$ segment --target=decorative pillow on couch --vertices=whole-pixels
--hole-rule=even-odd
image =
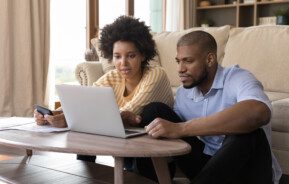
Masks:
[[[111,62],[107,59],[101,56],[101,51],[99,49],[98,44],[98,40],[97,38],[93,38],[92,40],[91,38],[91,43],[94,47],[97,53],[99,60],[100,61],[102,65],[103,71],[105,73],[115,68],[114,67],[114,66],[112,62]]]
[[[202,30],[212,34],[216,40],[218,47],[218,54],[217,52],[219,64],[221,62],[224,55],[224,51],[226,43],[228,39],[230,28],[230,26],[223,26],[221,27],[216,27],[202,28],[202,27],[187,29],[187,30],[171,32],[165,32],[159,33],[154,35],[154,39],[155,39],[159,55],[161,65],[165,70],[166,71],[172,86],[176,87],[180,85],[179,78],[177,72],[177,65],[175,61],[176,51],[176,45],[179,38],[184,35],[190,32],[198,30]]]
[[[254,26],[256,27],[240,28],[234,28],[231,30],[229,39],[226,46],[224,59],[223,60],[222,65],[227,66],[237,64],[253,73],[262,83],[266,91],[283,92],[289,92],[289,81],[287,77],[283,77],[288,75],[289,67],[289,54],[288,56],[289,46],[288,42],[289,38],[289,26]]]

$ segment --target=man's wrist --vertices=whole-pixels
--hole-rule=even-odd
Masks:
[[[186,122],[182,122],[178,124],[180,125],[179,137],[186,137],[187,135],[187,123]]]

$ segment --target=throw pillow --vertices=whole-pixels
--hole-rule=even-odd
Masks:
[[[223,26],[221,27],[213,27],[203,28],[201,27],[193,28],[181,31],[168,32],[164,32],[156,34],[154,36],[159,54],[160,59],[160,63],[167,73],[168,76],[172,86],[180,86],[181,84],[179,80],[178,74],[177,71],[177,65],[175,61],[176,53],[176,46],[178,41],[180,37],[190,32],[198,30],[202,30],[207,32],[211,34],[216,40],[218,48],[217,54],[218,60],[220,64],[224,55],[224,50],[229,34],[230,26]]]
[[[288,42],[289,38],[289,26],[253,26],[255,27],[241,28],[233,28],[230,32],[229,40],[228,40],[225,51],[225,55],[223,60],[222,65],[229,66],[237,64],[241,67],[246,69],[253,73],[262,83],[266,91],[283,92],[289,92],[289,80],[285,77],[288,76],[289,66],[288,62],[289,60],[289,54],[288,56],[289,46]]]

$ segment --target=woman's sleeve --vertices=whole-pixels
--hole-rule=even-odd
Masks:
[[[166,104],[171,107],[172,107],[173,103],[173,96],[169,81],[167,76],[165,72],[162,68],[158,67],[154,67],[156,68],[151,69],[148,74],[144,77],[139,85],[140,85],[140,87],[138,91],[134,96],[130,102],[120,109],[122,111],[130,111],[136,114],[140,114],[143,109],[145,105],[149,104],[151,102],[161,102]]]

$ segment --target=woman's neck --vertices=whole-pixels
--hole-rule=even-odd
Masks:
[[[141,73],[137,76],[136,76],[132,79],[126,79],[125,82],[125,89],[124,96],[127,96],[131,94],[138,85],[141,80],[142,76],[142,73]]]

